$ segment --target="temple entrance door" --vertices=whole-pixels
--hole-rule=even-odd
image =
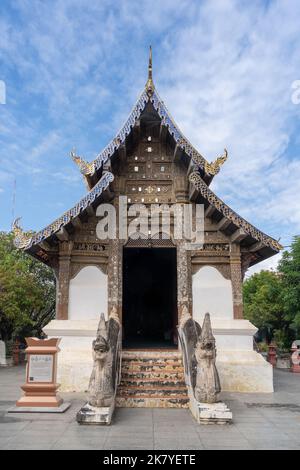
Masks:
[[[171,348],[177,346],[177,279],[176,248],[131,248],[125,247],[123,257],[123,347],[136,349]]]

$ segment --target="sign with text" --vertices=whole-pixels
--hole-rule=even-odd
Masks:
[[[58,346],[60,342],[60,338],[52,338],[42,339],[31,337],[26,339],[27,347],[25,351],[27,356],[26,383],[21,387],[25,394],[17,401],[16,406],[21,407],[39,408],[41,412],[50,408],[59,408],[63,401],[57,394],[57,390],[60,386],[57,382],[57,355],[60,350]]]
[[[53,374],[53,355],[31,354],[29,360],[29,365],[28,378],[29,382],[52,382]]]

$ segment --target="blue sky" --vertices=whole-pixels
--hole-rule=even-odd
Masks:
[[[299,0],[268,1],[190,0],[140,1],[32,0],[2,0],[0,6],[0,78],[6,85],[6,104],[0,104],[0,230],[8,230],[11,226],[14,179],[16,183],[15,216],[21,216],[24,229],[39,230],[72,206],[83,196],[86,190],[80,174],[68,155],[73,146],[86,160],[92,160],[116,133],[129,113],[146,81],[149,43],[153,45],[154,79],[157,89],[182,131],[210,162],[227,147],[230,157],[212,184],[212,189],[234,209],[260,229],[289,245],[292,236],[300,232],[300,105],[292,103],[293,82],[300,79],[300,4]],[[263,266],[274,265],[276,258]]]

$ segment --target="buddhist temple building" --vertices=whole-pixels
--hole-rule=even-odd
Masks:
[[[88,162],[74,152],[70,154],[82,175],[87,188],[85,196],[73,207],[48,226],[36,233],[27,233],[22,230],[17,219],[14,228],[16,246],[52,268],[57,278],[56,318],[43,329],[48,336],[62,338],[58,364],[58,373],[62,391],[83,391],[87,388],[92,365],[91,344],[96,334],[99,317],[102,311],[108,317],[112,311],[118,314],[122,327],[122,378],[119,395],[119,406],[155,406],[155,399],[162,406],[185,406],[185,388],[179,375],[182,371],[181,354],[177,336],[177,326],[185,315],[190,315],[201,324],[206,312],[210,314],[217,347],[217,362],[222,390],[248,392],[273,392],[273,368],[253,348],[253,339],[256,329],[243,315],[242,281],[248,268],[278,253],[282,248],[278,242],[258,229],[233,210],[210,189],[210,184],[228,158],[226,150],[211,163],[196,150],[179,129],[159,95],[154,84],[152,74],[152,54],[150,49],[148,77],[144,88],[124,125],[116,136],[92,162]],[[174,238],[124,239],[99,239],[97,235],[97,208],[103,204],[111,204],[118,209],[119,196],[127,196],[127,204],[202,204],[204,208],[204,244],[200,249],[186,249],[185,243]],[[146,380],[139,365],[147,360],[152,359]],[[160,372],[165,363],[167,373],[172,367],[168,381],[162,381]]]

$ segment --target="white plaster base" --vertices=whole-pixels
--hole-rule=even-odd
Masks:
[[[44,328],[44,332],[50,337],[60,337],[61,341],[59,346],[60,350],[58,357],[57,381],[60,383],[60,392],[83,392],[87,391],[93,364],[92,353],[92,343],[96,336],[99,319],[94,320],[53,320]]]
[[[273,386],[273,368],[260,354],[253,350],[253,336],[257,330],[248,320],[242,320],[234,319],[228,320],[215,318],[211,317],[213,333],[216,339],[217,357],[217,367],[220,379],[222,391],[256,393],[271,393],[274,391]],[[201,326],[204,318],[200,318]]]
[[[260,354],[254,351],[219,351],[217,359],[217,368],[219,373],[222,391],[256,393],[271,393],[274,391],[273,386],[273,367],[267,362],[266,362]]]
[[[226,404],[222,402],[215,403],[211,404],[198,402],[195,398],[194,393],[191,387],[189,385],[188,389],[189,403],[189,408],[193,416],[199,424],[225,424],[232,423],[232,413]]]
[[[257,330],[248,320],[228,320],[211,318],[213,331],[216,339],[217,355],[217,366],[223,391],[267,393],[273,392],[273,368],[261,355],[253,350],[253,336]],[[58,337],[62,338],[60,345],[61,350],[58,356],[58,381],[61,385],[60,392],[83,392],[87,390],[92,368],[92,342],[95,338],[99,319],[93,320],[53,320],[44,328],[44,332],[50,337]]]

